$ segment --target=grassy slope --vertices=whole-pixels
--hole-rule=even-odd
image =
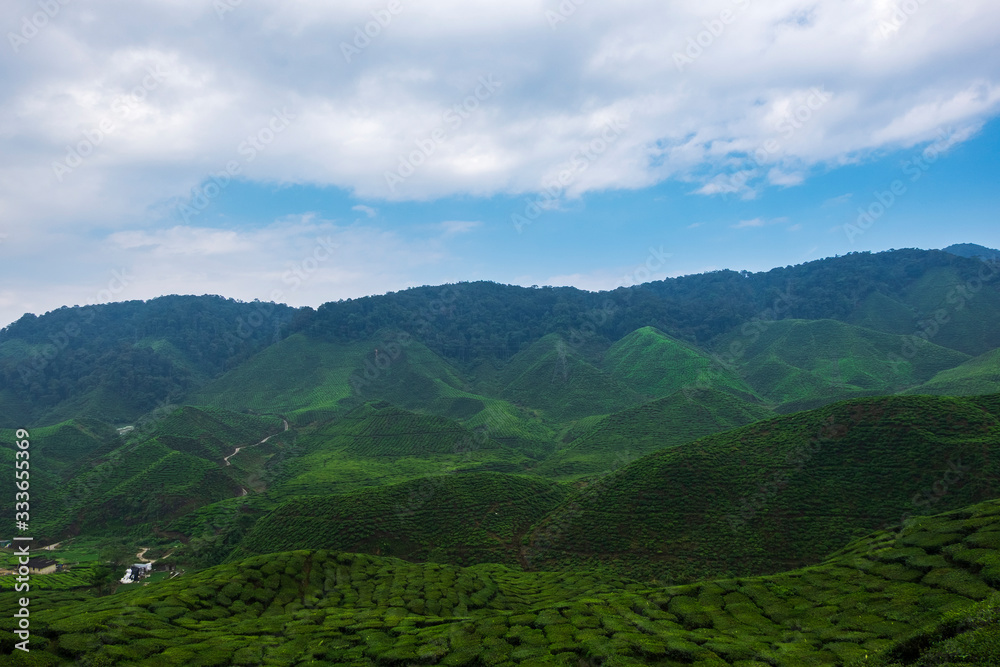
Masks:
[[[1000,502],[994,501],[911,523],[897,532],[874,534],[853,543],[819,565],[775,575],[708,581],[684,586],[654,587],[588,573],[523,573],[492,564],[464,568],[326,551],[295,551],[257,557],[108,597],[77,602],[57,594],[36,593],[31,616],[34,651],[11,658],[11,665],[53,665],[85,660],[90,664],[191,665],[275,664],[388,665],[399,664],[524,665],[789,666],[846,664],[883,665],[907,648],[920,648],[946,618],[981,616],[995,605],[1000,576]],[[14,595],[0,599],[1,651],[11,653]],[[989,642],[967,642],[963,648],[966,659],[989,658]],[[996,623],[988,618],[979,625],[995,633]]]
[[[975,355],[1000,347],[1000,293],[997,289],[998,278],[994,274],[987,282],[963,280],[954,269],[938,268],[927,271],[910,285],[903,301],[922,315],[911,335],[926,331],[933,343]],[[941,316],[942,322],[937,325],[931,324],[928,320]],[[990,277],[989,269],[984,269],[983,275]]]
[[[769,410],[716,389],[689,389],[604,417],[592,428],[547,459],[535,470],[538,474],[555,478],[573,478],[608,471],[654,451],[683,444],[704,436],[747,424],[774,415]]]
[[[959,506],[1000,495],[1000,460],[997,455],[1000,432],[998,397],[963,399],[922,396],[856,399],[812,411],[760,422],[652,454],[599,479],[540,522],[527,537],[529,562],[538,569],[604,566],[636,577],[688,579],[714,575],[772,572],[813,562],[861,530],[872,530],[905,514]]]
[[[259,521],[231,558],[305,548],[318,548],[401,557],[413,561],[427,560],[459,564],[495,562],[517,565],[521,535],[565,497],[567,489],[553,482],[496,473],[471,473],[434,476],[390,486],[360,491],[352,494],[302,497],[284,503]]]
[[[716,365],[714,360],[705,352],[673,338],[653,327],[646,326],[633,332],[614,343],[605,355],[603,366],[618,382],[646,396],[653,398],[667,396],[684,388],[697,386]],[[754,391],[736,374],[724,372],[713,374],[713,386],[746,399],[754,398]]]
[[[299,333],[268,347],[236,368],[206,386],[188,398],[188,402],[197,405],[212,405],[233,410],[251,409],[262,412],[293,413],[300,410],[317,409],[339,410],[339,401],[350,397],[349,377],[372,347],[365,343],[338,344],[315,341]]]
[[[639,394],[590,362],[583,354],[557,334],[549,334],[512,357],[499,374],[500,396],[516,404],[539,410],[550,421],[565,422],[597,414],[606,414],[617,411],[641,401]]]
[[[63,495],[66,484],[90,457],[120,443],[116,430],[110,425],[92,419],[77,419],[46,427],[29,429],[28,469],[31,494],[47,501],[31,505],[31,522],[34,536],[47,537],[57,530],[61,504],[58,500]],[[11,473],[4,475],[0,488],[7,498],[13,499],[16,490],[14,484],[16,441],[16,430],[0,428],[0,466]],[[14,526],[14,503],[5,502],[0,517],[5,526]]]
[[[1000,348],[974,358],[954,368],[941,371],[927,382],[905,392],[910,394],[965,395],[980,395],[1000,391]]]
[[[551,449],[552,429],[506,401],[470,392],[457,370],[420,343],[411,341],[407,346],[369,341],[340,344],[319,341],[298,333],[266,349],[192,396],[190,403],[217,406],[234,410],[250,409],[284,414],[300,425],[341,416],[365,401],[385,400],[405,409],[439,415],[460,421],[470,428],[488,427],[494,437],[511,447],[537,454]]]
[[[473,431],[448,418],[411,412],[380,402],[360,406],[342,417],[310,429],[303,429],[296,443],[297,456],[286,461],[281,480],[270,491],[274,497],[345,492],[362,488],[390,484],[455,470],[495,470],[512,472],[522,470],[531,460],[480,431]]]
[[[853,396],[890,394],[926,381],[939,371],[959,365],[969,358],[965,354],[923,341],[913,349],[910,338],[857,327],[832,320],[783,320],[768,324],[749,336],[732,335],[719,342],[718,350],[739,350],[740,372],[759,394],[776,403],[785,405],[782,411],[802,409]]]
[[[67,478],[62,485],[47,496],[45,506],[54,508],[50,521],[52,533],[103,530],[120,531],[136,525],[166,522],[199,506],[237,495],[240,491],[240,481],[232,469],[222,468],[222,457],[238,446],[256,443],[265,436],[280,430],[282,422],[276,418],[183,407],[129,434],[124,443],[92,452],[79,473]]]

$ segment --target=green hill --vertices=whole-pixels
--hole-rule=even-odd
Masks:
[[[391,333],[383,332],[377,339],[344,343],[321,341],[298,333],[269,347],[191,396],[190,402],[199,405],[211,405],[234,410],[250,409],[260,412],[280,413],[299,424],[328,420],[343,415],[364,402],[383,400],[405,409],[456,419],[471,429],[488,426],[498,440],[509,446],[537,454],[551,450],[552,430],[506,401],[466,391],[467,384],[458,371],[421,343],[396,335],[394,339],[406,341],[405,346],[393,340]]]
[[[525,538],[527,558],[534,569],[608,568],[639,578],[695,579],[699,577],[773,572],[814,562],[856,534],[899,520],[902,515],[952,508],[1000,495],[1000,396],[967,399],[923,396],[858,399],[807,412],[766,420],[657,452],[594,481],[541,522]]]
[[[739,370],[748,383],[762,396],[784,406],[781,410],[785,412],[812,407],[851,396],[892,394],[930,379],[936,372],[959,365],[969,358],[965,354],[924,341],[862,328],[831,320],[806,321],[798,320],[781,320],[756,329],[751,336],[733,335],[720,342],[718,350],[738,350]]]
[[[336,493],[390,484],[451,471],[489,471],[512,472],[524,470],[532,460],[521,453],[506,447],[483,430],[471,430],[448,418],[405,411],[385,402],[364,404],[339,418],[302,431],[295,443],[296,456],[287,458],[270,493],[276,497]]]
[[[77,422],[32,431],[32,460],[37,461],[32,470],[32,489],[46,501],[33,506],[33,526],[38,537],[56,537],[82,532],[125,534],[135,529],[149,531],[151,526],[166,522],[209,503],[240,494],[242,480],[236,469],[223,466],[223,457],[239,446],[251,445],[282,429],[280,418],[185,407],[170,410],[121,437],[111,427],[95,422]],[[4,457],[13,450],[4,438]]]
[[[902,294],[901,299],[922,315],[910,335],[926,334],[933,343],[973,355],[977,355],[1000,346],[1000,292],[997,288],[999,264],[988,265],[978,260],[972,260],[979,268],[972,276],[956,266],[935,267],[919,273]]]
[[[191,395],[188,402],[197,405],[210,405],[233,410],[250,410],[287,414],[294,419],[296,411],[311,410],[341,410],[341,402],[351,397],[350,375],[370,350],[370,345],[360,342],[349,344],[327,343],[310,339],[302,335],[293,335],[263,350],[245,362]]]
[[[33,504],[30,524],[38,536],[49,535],[56,531],[62,503],[55,500],[64,496],[66,484],[86,466],[91,459],[120,445],[121,441],[115,428],[98,420],[88,419],[77,419],[46,427],[28,429],[29,441],[28,456],[30,491],[36,498],[46,498],[48,502]],[[0,490],[13,500],[16,490],[15,467],[18,437],[17,429],[0,429],[0,466],[11,472],[0,481]],[[13,501],[1,505],[0,518],[6,526],[14,526],[15,510]]]
[[[712,580],[683,586],[649,586],[585,572],[553,573],[518,572],[497,564],[459,567],[329,551],[293,551],[256,557],[107,597],[75,600],[65,594],[36,593],[31,606],[32,653],[14,651],[15,596],[0,597],[0,649],[13,665],[103,664],[108,665],[354,665],[437,664],[460,665],[712,665],[792,667],[843,664],[886,665],[913,656],[936,640],[937,656],[953,655],[958,662],[923,662],[919,664],[993,664],[1000,571],[1000,502],[993,501],[921,520],[855,541],[819,565],[775,575]]]
[[[643,400],[638,393],[589,361],[580,351],[557,334],[549,334],[511,358],[499,373],[498,380],[501,387],[499,396],[517,405],[539,410],[550,421],[567,421],[593,415],[615,412]]]
[[[1000,348],[974,358],[954,368],[943,370],[926,382],[905,392],[909,394],[966,395],[981,395],[1000,391]]]
[[[686,387],[700,386],[706,382],[706,377],[711,377],[711,385],[745,399],[755,399],[753,390],[738,376],[724,369],[718,369],[716,363],[706,352],[671,337],[653,327],[644,327],[629,334],[612,345],[604,357],[603,367],[620,383],[648,397],[655,398],[666,396]]]
[[[521,535],[565,497],[567,490],[553,482],[496,473],[469,473],[431,476],[418,480],[341,495],[299,497],[282,504],[257,523],[231,559],[266,553],[302,549],[326,549],[400,557],[408,560],[463,564],[495,561],[517,566]]]
[[[128,423],[165,402],[177,402],[211,378],[236,365],[279,338],[292,321],[297,310],[286,305],[257,302],[245,303],[216,296],[183,296],[171,295],[148,300],[58,308],[40,317],[29,313],[0,331],[0,426],[12,427],[49,425],[77,417],[92,417],[111,423]]]
[[[573,478],[605,472],[619,467],[637,458],[667,447],[677,446],[705,436],[769,417],[774,413],[759,405],[745,401],[718,389],[689,389],[604,417],[590,430],[559,450],[536,468],[535,472],[548,477],[561,478]]]

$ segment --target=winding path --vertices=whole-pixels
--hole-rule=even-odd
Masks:
[[[255,444],[242,447],[236,447],[234,452],[223,459],[226,466],[231,466],[230,459],[242,450],[252,446],[256,446],[265,443],[276,435],[278,435],[278,433],[271,435],[256,443]],[[282,418],[284,428],[282,432],[289,430],[289,423],[286,419]],[[242,494],[246,496],[246,493]]]

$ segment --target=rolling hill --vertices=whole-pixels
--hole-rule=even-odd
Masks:
[[[228,559],[233,560],[253,555],[301,549],[323,549],[399,557],[407,560],[463,564],[498,562],[517,566],[520,552],[520,536],[533,524],[558,505],[569,490],[553,482],[496,473],[467,473],[430,476],[418,480],[341,495],[303,496],[287,501],[262,518]]]
[[[969,360],[959,366],[941,371],[925,383],[903,392],[909,394],[930,394],[963,396],[987,394],[1000,391],[1000,350],[994,350]]]
[[[874,331],[832,320],[807,321],[788,319],[758,325],[746,336],[742,331],[723,339],[718,345],[721,357],[729,361],[761,396],[778,404],[783,412],[805,409],[852,396],[892,394],[930,379],[936,372],[957,366],[969,358],[966,354],[925,341]]]
[[[968,399],[924,396],[857,399],[806,412],[766,420],[654,453],[595,480],[536,525],[525,537],[526,557],[534,569],[606,568],[642,580],[669,576],[678,581],[721,575],[742,576],[789,569],[814,562],[858,534],[899,520],[904,515],[957,507],[1000,495],[1000,395]]]
[[[704,436],[730,429],[772,416],[773,412],[760,405],[739,399],[731,394],[717,389],[698,389],[690,388],[604,417],[589,430],[558,450],[535,469],[536,474],[559,479],[566,478],[571,479],[610,471],[657,450],[684,444]]]
[[[269,492],[272,497],[337,493],[390,484],[448,472],[493,471],[508,472],[523,471],[532,463],[532,459],[492,438],[487,430],[471,430],[446,417],[411,412],[382,401],[362,405],[341,417],[301,431],[294,444],[295,456],[284,460]]]
[[[710,381],[711,385],[747,400],[757,400],[755,393],[741,377],[724,368],[719,368],[717,362],[704,351],[667,335],[653,327],[643,327],[616,341],[604,356],[603,367],[621,384],[650,398],[667,396],[683,388],[700,386]]]
[[[641,401],[642,397],[633,389],[617,380],[587,359],[582,352],[558,334],[550,334],[512,357],[498,374],[499,396],[517,405],[537,409],[545,419],[556,422],[568,421],[588,416],[613,412]]]
[[[460,567],[322,550],[270,554],[212,568],[193,575],[97,599],[38,593],[31,613],[33,652],[13,651],[14,596],[0,597],[0,647],[12,665],[57,665],[78,662],[112,665],[375,664],[522,665],[713,665],[717,666],[888,665],[929,650],[964,661],[950,664],[989,664],[996,651],[1000,574],[1000,503],[987,502],[866,536],[814,566],[774,575],[710,580],[682,586],[649,586],[592,573],[525,573],[497,565]]]
[[[110,426],[97,422],[76,422],[31,431],[32,450],[36,461],[31,487],[47,501],[34,506],[32,525],[37,538],[55,538],[82,532],[127,534],[136,530],[148,534],[157,523],[164,523],[204,505],[241,494],[241,478],[233,468],[224,467],[222,458],[237,447],[253,444],[270,434],[281,430],[281,419],[270,417],[185,407],[165,411],[158,419],[143,423],[122,437]],[[13,458],[13,440],[0,440],[4,459]]]

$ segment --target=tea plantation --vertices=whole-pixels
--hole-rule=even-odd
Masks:
[[[714,580],[663,588],[592,574],[519,572],[500,565],[480,565],[467,568],[321,550],[284,552],[211,568],[191,576],[103,598],[49,603],[41,592],[32,617],[34,651],[9,658],[9,664],[60,665],[81,660],[93,665],[650,665],[787,666],[847,664],[886,665],[943,641],[939,651],[949,651],[958,633],[980,623],[982,632],[992,632],[1000,595],[1000,501],[992,501],[941,515],[914,520],[890,532],[879,532],[856,541],[819,565],[775,575]],[[10,653],[11,595],[1,602],[6,653]],[[967,637],[963,645],[967,659],[992,649]]]

